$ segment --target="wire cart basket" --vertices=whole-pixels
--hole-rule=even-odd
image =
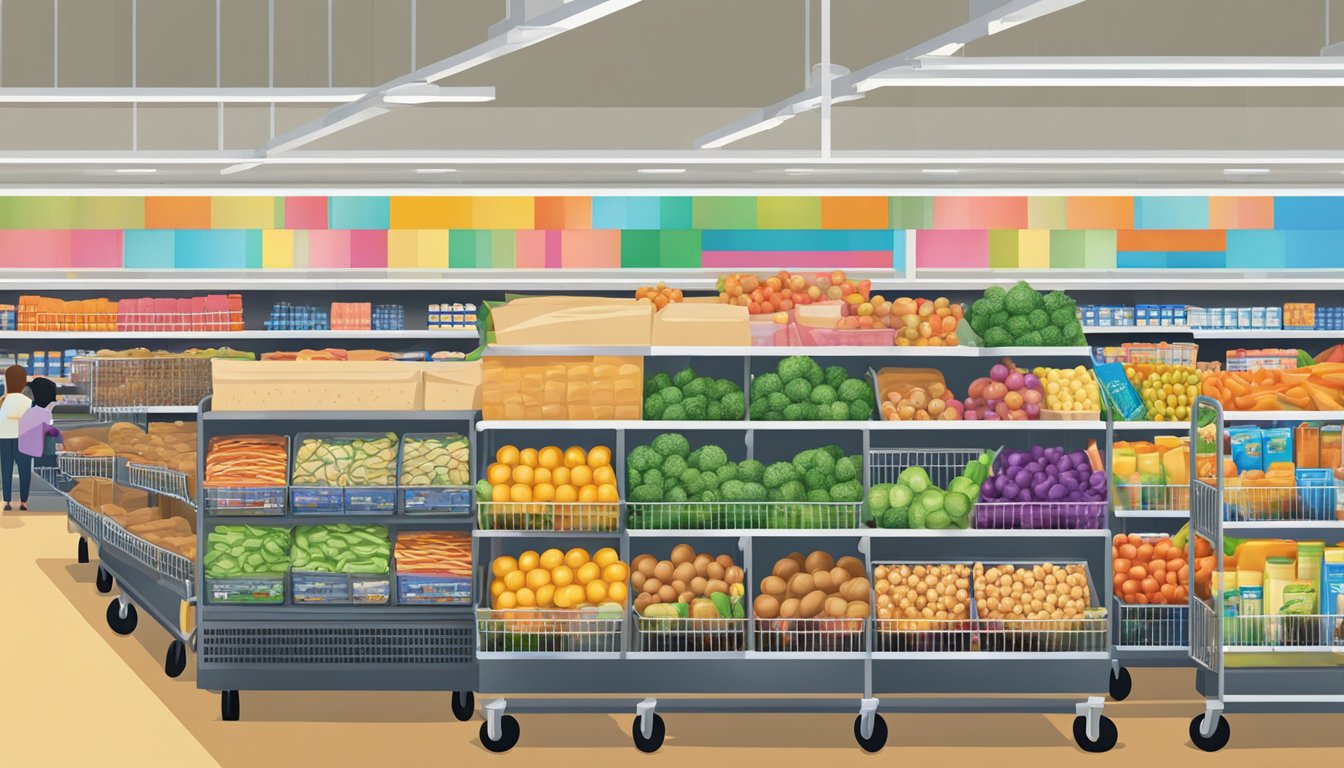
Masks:
[[[1192,718],[1189,731],[1192,742],[1203,751],[1217,751],[1227,744],[1232,733],[1224,711],[1299,712],[1344,712],[1344,635],[1337,614],[1268,615],[1262,610],[1240,614],[1240,605],[1230,606],[1222,589],[1211,589],[1206,596],[1192,589],[1190,604],[1190,656],[1197,668],[1197,690],[1205,699],[1204,712]],[[1214,572],[1223,573],[1225,568],[1224,538],[1228,529],[1265,538],[1321,538],[1323,528],[1344,529],[1344,521],[1319,518],[1320,488],[1255,489],[1231,487],[1219,461],[1212,482],[1192,479],[1190,563],[1193,559],[1196,535],[1207,539],[1217,559]],[[1216,399],[1199,397],[1192,412],[1192,432],[1202,410],[1214,411],[1216,430],[1214,445],[1222,445],[1225,415]],[[1325,534],[1332,542],[1340,536]]]
[[[178,500],[195,508],[195,499],[189,490],[189,479],[186,473],[161,466],[127,463],[126,468],[127,485],[149,492]]]
[[[116,358],[98,357],[88,358],[89,370],[90,412],[98,416],[143,413],[156,408],[195,408],[201,399],[211,393],[211,359],[181,356]]]
[[[61,473],[70,478],[102,478],[111,480],[115,478],[117,462],[115,456],[83,456],[72,453],[58,453],[57,458],[57,465]]]

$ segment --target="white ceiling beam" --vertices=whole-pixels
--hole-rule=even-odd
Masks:
[[[1313,57],[1010,57],[1003,58],[922,57],[907,67],[894,68],[856,83],[856,90],[861,93],[884,87],[1344,87],[1344,57],[1319,58]]]
[[[367,96],[366,88],[257,88],[235,87],[211,88],[62,88],[0,88],[0,103],[31,104],[71,103],[88,104],[128,104],[132,103],[209,104],[346,104],[355,102]],[[447,88],[423,84],[417,87],[405,86],[390,96],[395,103],[468,103],[492,101],[495,94],[494,87],[469,87]]]
[[[455,55],[418,69],[367,91],[359,103],[377,101],[403,87],[417,88],[463,72],[632,6],[641,0],[510,0],[508,7],[509,16],[502,22],[492,27],[487,40]],[[265,156],[274,156],[312,142],[376,115],[366,113],[362,120],[345,121],[343,125],[333,128],[334,121],[329,116],[308,123],[272,140],[258,154]],[[416,102],[391,101],[402,104]]]
[[[898,67],[909,67],[914,60],[922,56],[954,54],[973,41],[1080,3],[1085,0],[977,0],[971,4],[973,16],[968,22],[849,75],[835,78],[832,84],[833,104],[856,100],[864,95],[854,86],[868,78]],[[820,87],[815,84],[798,94],[757,111],[729,125],[700,137],[693,146],[700,149],[717,149],[749,136],[771,129],[799,114],[818,108],[820,104]]]

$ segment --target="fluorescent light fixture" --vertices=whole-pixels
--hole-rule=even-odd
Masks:
[[[225,168],[220,171],[220,175],[231,175],[250,170],[263,164],[257,161],[252,162],[244,162],[235,164]]]
[[[1009,13],[998,19],[990,20],[988,24],[988,34],[993,35],[1019,25],[1083,2],[1083,0],[1039,0],[1025,8]]]
[[[1270,172],[1270,170],[1266,168],[1228,168],[1224,169],[1224,174],[1266,174]]]
[[[722,147],[753,135],[770,130],[782,124],[795,116],[790,113],[762,119],[755,117],[746,119],[724,129],[717,134],[710,134],[697,141],[697,147],[703,149],[714,149]]]
[[[1344,72],[1344,56],[1328,57],[1198,56],[1116,57],[1096,56],[1071,57],[1067,56],[1031,57],[958,57],[938,56],[930,54],[919,58],[913,65],[919,69],[982,71],[1149,71],[1163,72],[1184,71],[1192,72],[1243,71],[1250,70],[1305,73],[1314,72]]]
[[[287,103],[340,104],[354,102],[368,94],[367,89],[356,88],[111,88],[40,87],[36,88],[0,88],[0,103],[145,103],[256,104]]]
[[[932,56],[952,56],[961,50],[965,46],[961,43],[949,43],[933,50],[927,55]]]
[[[642,174],[681,174],[686,172],[686,168],[641,168],[636,171]]]
[[[947,168],[926,168],[921,170],[922,173],[929,174],[954,175],[960,173],[959,169]]]
[[[382,101],[387,104],[400,105],[415,105],[435,103],[480,103],[495,101],[495,87],[463,87],[449,88],[437,86],[427,83],[407,83],[390,88],[382,95]]]
[[[452,168],[419,168],[414,170],[418,174],[439,174],[456,173],[458,169]]]
[[[115,172],[121,174],[153,174],[157,172],[157,168],[138,168],[130,167],[128,168],[119,168],[115,169]]]

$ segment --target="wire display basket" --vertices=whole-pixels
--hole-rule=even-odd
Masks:
[[[963,449],[873,449],[868,452],[868,470],[870,485],[897,483],[900,473],[910,467],[922,467],[928,475],[932,484],[940,488],[945,488],[964,471],[968,463],[978,460],[984,451]]]
[[[974,628],[979,651],[1001,653],[1084,653],[1107,652],[1109,648],[1109,620],[1106,609],[1097,604],[1098,596],[1087,564],[1083,562],[1021,563],[986,562],[976,563],[972,571]]]
[[[1225,616],[1223,620],[1223,646],[1239,650],[1272,649],[1326,649],[1344,654],[1344,615],[1317,614],[1288,615],[1247,615]]]
[[[184,502],[194,507],[196,503],[189,490],[189,479],[186,473],[159,466],[128,463],[126,467],[127,482],[130,486]]]
[[[186,557],[162,548],[136,536],[110,517],[100,516],[102,525],[99,539],[101,544],[121,551],[149,569],[172,581],[184,584],[194,579],[194,562]]]
[[[483,654],[616,654],[621,652],[624,611],[617,606],[563,610],[542,609],[510,610],[477,609],[478,653]]]
[[[102,531],[101,515],[78,501],[67,496],[67,514],[70,522],[88,534],[97,537]]]
[[[90,357],[89,387],[91,411],[107,413],[133,412],[154,407],[196,407],[200,400],[211,393],[211,359],[177,356],[115,358]]]
[[[1183,650],[1188,648],[1190,634],[1189,621],[1190,613],[1188,604],[1146,605],[1128,604],[1118,597],[1112,597],[1118,625],[1117,648],[1124,649],[1169,650]]]
[[[619,528],[620,506],[618,502],[572,503],[532,502],[478,502],[479,516],[479,527],[484,530],[577,531],[614,531]]]
[[[83,478],[88,477],[110,479],[114,479],[116,475],[116,456],[83,456],[72,453],[58,453],[57,458],[57,465],[61,473],[71,478]]]
[[[636,632],[635,648],[640,652],[653,653],[735,653],[744,651],[746,646],[746,619],[721,618],[652,618],[633,613]]]
[[[1066,502],[1048,501],[1027,502],[980,502],[975,504],[971,513],[971,527],[977,529],[1004,530],[1020,529],[1027,530],[1098,530],[1106,527],[1107,501]]]
[[[751,619],[755,651],[766,653],[798,653],[811,654],[866,653],[866,620],[858,618],[817,618],[770,619],[756,618]]]
[[[1337,519],[1337,492],[1333,482],[1327,485],[1308,487],[1283,486],[1227,487],[1223,488],[1223,520],[1231,522],[1253,522],[1264,521],[1287,522],[1331,521]]]
[[[877,562],[873,569],[873,586],[875,593],[875,651],[888,653],[939,652],[969,652],[975,645],[971,565],[965,562]]]
[[[273,487],[204,488],[203,493],[205,512],[209,515],[246,515],[269,516],[285,515],[287,508],[288,487],[282,485]]]
[[[628,524],[631,529],[652,530],[763,529],[853,529],[861,524],[863,503],[836,502],[659,502],[653,503],[627,504],[629,511]]]
[[[1107,637],[1109,620],[1105,615],[1105,609],[1097,608],[1098,615],[1069,619],[977,619],[974,623],[974,631],[979,639],[979,651],[1001,653],[1105,653],[1110,649]]]
[[[1141,484],[1115,484],[1114,489],[1114,504],[1117,512],[1187,511],[1190,507],[1190,488],[1189,484],[1175,485]]]

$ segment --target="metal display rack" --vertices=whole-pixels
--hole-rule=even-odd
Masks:
[[[1192,589],[1190,605],[1191,657],[1196,666],[1196,690],[1206,699],[1204,712],[1192,718],[1189,729],[1190,740],[1203,751],[1217,751],[1229,743],[1231,731],[1225,712],[1344,712],[1344,667],[1339,663],[1344,651],[1344,638],[1334,624],[1338,615],[1227,615],[1222,589],[1214,589],[1206,599]],[[1319,489],[1298,488],[1276,489],[1278,496],[1272,504],[1256,490],[1227,489],[1222,461],[1218,460],[1214,484],[1196,480],[1192,455],[1190,563],[1193,559],[1196,534],[1209,541],[1217,558],[1215,572],[1224,572],[1224,539],[1226,531],[1257,532],[1269,537],[1316,539],[1344,531],[1344,521],[1306,512],[1314,508],[1310,495]],[[1199,397],[1192,420],[1192,434],[1201,408],[1215,413],[1216,445],[1222,446],[1225,414],[1216,399]],[[1328,420],[1344,421],[1344,414],[1332,414]],[[1280,420],[1278,413],[1259,420]],[[1239,420],[1255,420],[1251,413]]]
[[[404,604],[393,598],[383,605],[327,605],[295,604],[287,598],[278,604],[226,604],[204,599],[197,612],[197,687],[220,692],[223,720],[240,719],[240,690],[368,690],[453,691],[452,712],[461,721],[472,717],[478,670],[472,651],[473,625],[470,605]],[[269,412],[213,411],[208,397],[200,405],[198,489],[204,489],[204,464],[212,436],[265,433],[290,436],[309,431],[339,432],[343,426],[352,432],[367,431],[371,422],[397,434],[426,432],[443,425],[470,435],[477,414],[459,411]],[[420,515],[343,513],[295,515],[285,502],[279,514],[225,514],[226,508],[208,509],[203,497],[197,505],[198,552],[206,553],[208,533],[218,525],[285,526],[338,523],[383,525],[392,530],[467,530],[474,518],[459,512]],[[196,577],[204,583],[203,567],[198,562]]]
[[[853,735],[864,750],[878,751],[886,744],[887,727],[879,711],[958,712],[1073,712],[1075,740],[1086,751],[1108,751],[1119,738],[1114,723],[1103,715],[1105,682],[1112,667],[1110,620],[1090,617],[1062,625],[973,620],[966,628],[924,631],[918,644],[893,645],[877,627],[881,620],[795,622],[791,628],[751,615],[757,585],[775,560],[793,550],[818,550],[859,557],[870,580],[880,562],[1083,562],[1092,578],[1091,595],[1100,615],[1107,608],[1109,578],[1111,541],[1104,514],[1094,529],[1074,530],[1047,524],[1038,529],[890,530],[861,527],[856,509],[837,510],[835,527],[812,529],[730,528],[735,523],[757,519],[737,505],[708,504],[704,528],[660,528],[658,505],[620,502],[616,526],[593,526],[587,530],[529,523],[502,530],[483,523],[474,534],[478,616],[476,634],[481,694],[499,697],[485,705],[480,741],[489,751],[505,751],[517,744],[521,728],[511,712],[633,712],[632,737],[638,750],[656,751],[667,731],[659,712],[856,712]],[[491,611],[488,586],[493,558],[529,549],[614,546],[627,564],[637,553],[665,556],[676,540],[702,551],[731,553],[744,567],[746,619],[718,623],[711,635],[692,622],[671,633],[656,634],[633,612],[612,616],[575,611]],[[939,467],[980,455],[987,439],[1025,440],[1037,431],[1061,438],[1109,435],[1109,421],[1088,422],[720,422],[484,421],[475,425],[482,438],[474,453],[486,457],[506,441],[534,447],[586,442],[610,446],[622,500],[627,496],[625,463],[628,447],[666,431],[687,431],[693,445],[742,439],[746,458],[761,458],[760,444],[772,455],[833,442],[865,457],[864,490],[917,453],[944,458],[928,469],[937,484]],[[893,447],[912,442],[895,428],[931,428],[947,424],[964,428],[919,434],[922,441],[961,447],[912,452]],[[631,515],[651,515],[651,525],[631,526]]]

